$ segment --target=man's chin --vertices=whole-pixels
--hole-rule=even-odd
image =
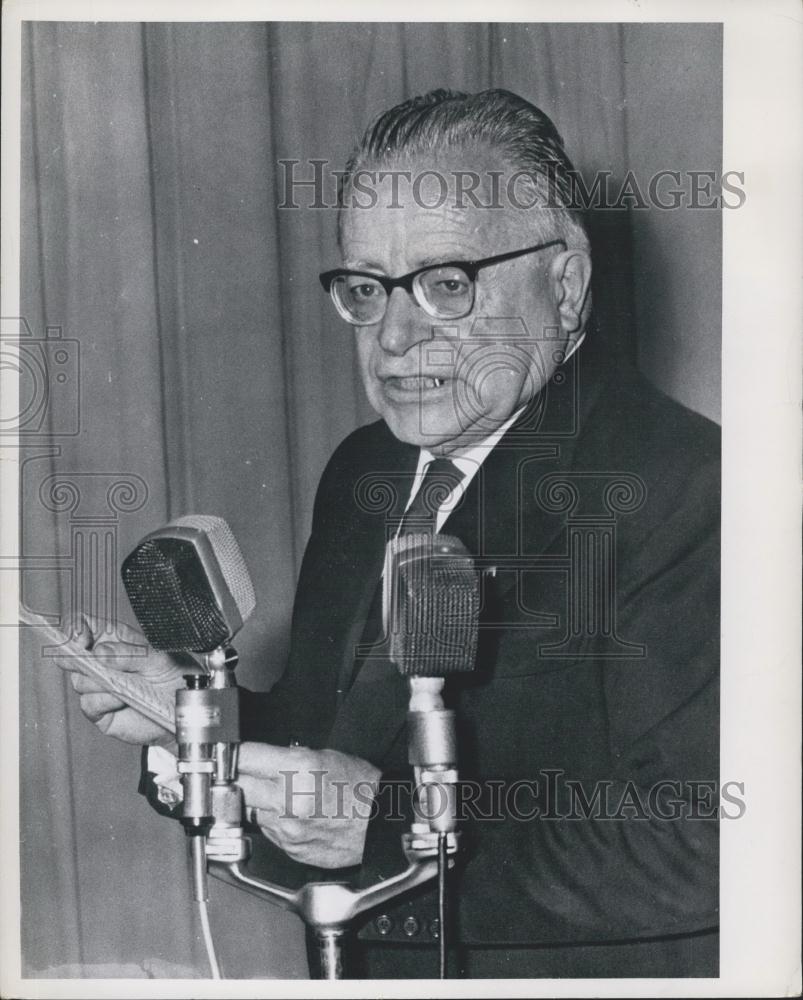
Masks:
[[[470,426],[463,426],[457,423],[453,414],[450,422],[438,421],[417,409],[409,413],[400,413],[394,408],[385,408],[381,415],[395,437],[405,443],[439,454],[448,454],[458,449],[470,448],[480,439]]]

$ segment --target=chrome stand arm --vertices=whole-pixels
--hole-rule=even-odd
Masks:
[[[314,932],[318,941],[322,979],[342,979],[342,939],[349,922],[367,910],[385,903],[406,891],[436,877],[438,873],[437,838],[418,833],[402,835],[408,866],[399,873],[363,889],[353,889],[343,882],[313,882],[293,891],[251,875],[245,870],[244,860],[222,861],[209,857],[209,872],[221,881],[241,888],[299,916]],[[451,854],[457,851],[457,836],[451,834],[446,845]]]
[[[437,860],[429,860],[424,862],[411,862],[405,870],[387,879],[361,890],[354,890],[345,883],[337,882],[308,883],[297,891],[292,891],[249,874],[241,862],[226,864],[213,863],[210,867],[210,874],[222,881],[242,888],[300,916],[312,929],[345,925],[366,910],[380,905],[436,876],[437,872]]]

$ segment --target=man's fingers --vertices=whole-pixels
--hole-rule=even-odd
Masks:
[[[94,644],[97,634],[94,627],[87,617],[83,615],[79,623],[79,632],[72,637],[75,645],[80,646],[85,649],[91,650]]]
[[[244,774],[240,771],[238,778],[238,783],[242,789],[246,804],[248,808],[256,808],[274,815],[280,814],[284,809],[284,794],[283,785],[276,781],[263,778],[257,778]]]
[[[148,657],[154,655],[147,647],[143,647],[137,655],[131,645],[127,643],[107,641],[100,641],[92,649],[93,655],[99,659],[109,669],[125,672],[132,672],[141,673],[147,662]]]
[[[310,823],[271,809],[266,809],[253,806],[247,808],[246,814],[249,821],[259,827],[263,835],[279,846],[293,858],[294,851],[319,842],[321,838],[316,836],[315,829]]]
[[[258,826],[279,831],[281,827],[282,819],[282,811],[272,807],[268,808],[251,805],[246,801],[245,812],[245,816],[248,821]]]
[[[146,645],[147,641],[142,632],[133,628],[121,621],[116,621],[113,626],[115,635],[121,642],[136,645]]]
[[[109,692],[93,677],[75,671],[70,674],[70,681],[74,690],[82,695],[101,693],[109,694]]]
[[[73,637],[75,642],[91,650],[99,643],[110,644],[121,643],[135,645],[146,645],[147,641],[142,633],[121,621],[107,621],[89,613],[83,612],[80,619],[78,633]]]
[[[113,695],[106,693],[83,694],[80,699],[81,710],[92,722],[96,722],[104,716],[128,707]]]

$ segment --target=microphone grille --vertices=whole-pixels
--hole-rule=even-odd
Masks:
[[[123,561],[121,573],[131,607],[149,643],[157,650],[208,652],[228,642],[255,608],[254,590],[240,549],[229,527],[221,517],[188,514],[147,535]]]
[[[221,572],[243,620],[247,619],[255,608],[256,600],[253,585],[240,547],[229,525],[223,518],[212,515],[185,515],[172,522],[176,526],[194,528],[206,535],[217,559]]]
[[[441,534],[411,533],[392,540],[388,545],[385,578],[385,617],[390,626],[390,657],[404,676],[441,677],[452,673],[471,671],[475,666],[480,598],[478,577],[472,560],[464,545],[455,537]]]

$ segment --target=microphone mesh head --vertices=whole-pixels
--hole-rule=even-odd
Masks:
[[[146,637],[153,648],[167,651],[208,652],[228,642],[253,610],[255,603],[253,587],[239,547],[228,525],[222,518],[200,515],[192,515],[180,518],[147,536],[122,563],[122,577],[132,608]]]
[[[247,619],[254,610],[256,603],[254,588],[241,550],[237,541],[227,522],[222,518],[210,515],[187,515],[174,520],[174,525],[195,528],[205,534],[211,545],[216,557],[225,582],[236,604],[243,622]]]
[[[478,576],[469,553],[456,537],[441,534],[413,533],[392,540],[388,543],[384,595],[386,630],[390,635],[390,657],[404,676],[442,677],[452,673],[470,671],[475,667],[480,599]]]

